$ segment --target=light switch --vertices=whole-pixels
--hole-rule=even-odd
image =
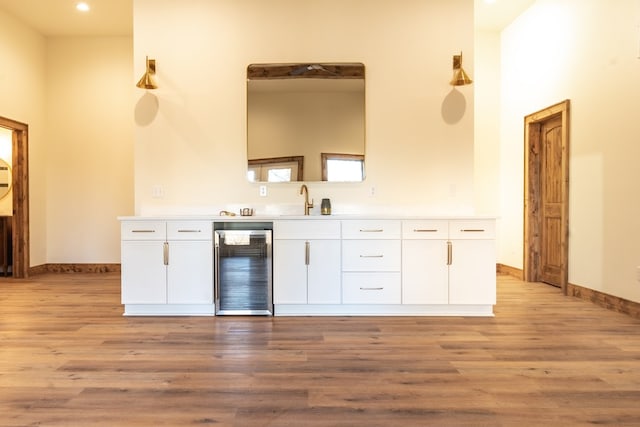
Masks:
[[[154,185],[152,188],[152,197],[155,198],[163,198],[164,196],[164,189],[162,185]]]

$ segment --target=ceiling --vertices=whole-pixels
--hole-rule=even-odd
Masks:
[[[75,9],[76,0],[0,0],[0,8],[9,14],[14,16],[47,37],[64,36],[131,36],[133,32],[133,0],[84,0],[92,9],[88,12],[80,12]]]
[[[0,0],[0,8],[21,20],[45,36],[100,36],[133,35],[133,0],[85,0],[91,7],[91,11],[84,13],[80,12],[75,9],[76,0]],[[491,5],[484,0],[474,0],[475,14],[475,25],[477,29],[498,31],[502,29],[532,4],[536,0],[495,0]]]
[[[493,0],[493,3],[486,0],[474,0],[475,22],[475,29],[499,31],[503,29],[517,17],[534,3],[537,0]]]

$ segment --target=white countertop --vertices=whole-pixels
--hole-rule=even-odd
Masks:
[[[141,216],[119,216],[117,220],[124,221],[145,221],[186,220],[227,221],[271,221],[294,220],[463,220],[496,219],[496,216],[480,215],[445,215],[441,214],[435,215],[414,215],[368,214],[343,214],[321,215],[291,215],[287,214],[279,215],[259,215],[245,216],[237,215],[233,216],[212,214],[213,215],[163,215]]]

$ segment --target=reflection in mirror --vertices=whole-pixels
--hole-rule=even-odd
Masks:
[[[322,181],[328,181],[351,182],[358,182],[363,180],[364,176],[364,156],[360,155],[354,155],[334,153],[321,153],[322,165]]]
[[[251,64],[247,70],[247,138],[248,180],[253,181],[283,182],[288,181],[362,181],[364,177],[365,135],[365,98],[364,65],[359,63],[345,63],[323,64]]]
[[[0,158],[0,199],[1,199],[8,195],[11,189],[12,183],[12,175],[11,166],[4,160]]]
[[[271,182],[282,182],[299,181],[303,180],[303,156],[295,156],[293,157],[284,157],[264,159],[256,159],[248,161],[248,177],[249,181],[254,182],[264,181]]]

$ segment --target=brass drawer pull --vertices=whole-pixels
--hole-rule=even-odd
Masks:
[[[195,229],[179,229],[178,232],[181,233],[201,233],[201,230]]]
[[[306,241],[308,242],[305,242],[305,265],[310,265],[310,242]]]
[[[385,230],[381,229],[361,229],[358,231],[367,233],[370,232],[382,232]]]
[[[462,229],[459,231],[464,232],[484,232],[487,230],[483,229]]]
[[[169,265],[169,246],[168,242],[165,242],[163,245],[163,261],[164,265]]]
[[[137,230],[131,230],[132,233],[153,233],[157,231],[155,230],[148,230],[144,229],[140,230],[135,229]]]
[[[360,258],[382,258],[385,256],[383,255],[360,255]]]
[[[415,229],[412,231],[417,232],[436,232],[440,230],[435,229]]]
[[[384,287],[360,287],[360,290],[366,291],[368,290],[379,291],[384,289]]]

